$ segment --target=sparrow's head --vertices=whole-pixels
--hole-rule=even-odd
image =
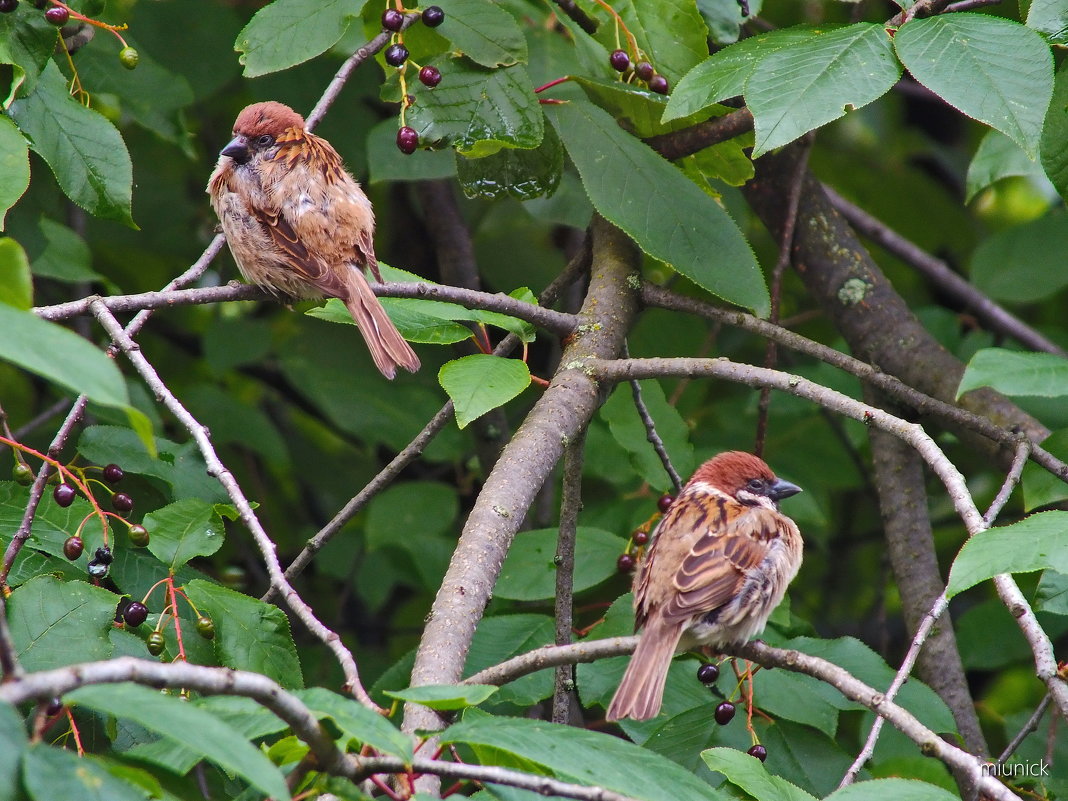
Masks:
[[[694,474],[691,483],[702,482],[710,485],[733,497],[742,503],[750,505],[776,505],[779,501],[803,491],[798,486],[777,477],[762,459],[752,454],[739,451],[723,452],[702,465]]]
[[[241,111],[236,120],[233,129],[234,139],[221,151],[221,155],[230,157],[239,164],[244,164],[250,161],[254,156],[270,150],[290,131],[303,132],[305,120],[289,106],[273,101],[251,104]]]

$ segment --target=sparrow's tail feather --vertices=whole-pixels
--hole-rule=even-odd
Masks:
[[[637,720],[646,720],[654,717],[660,712],[665,684],[671,661],[679,642],[685,626],[685,620],[673,625],[657,620],[651,620],[645,628],[620,684],[607,710],[606,719],[612,721],[627,717]]]
[[[415,353],[393,324],[359,268],[355,267],[348,271],[349,280],[348,293],[345,304],[364,338],[377,368],[389,379],[393,379],[398,366],[414,373],[420,368],[420,361]]]

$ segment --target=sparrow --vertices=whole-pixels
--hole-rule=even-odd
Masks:
[[[362,272],[365,266],[381,281],[373,246],[374,218],[372,206],[360,186],[344,166],[341,157],[326,140],[305,130],[305,120],[290,107],[274,101],[252,104],[240,112],[233,127],[233,138],[223,149],[206,188],[242,277],[276,294],[299,299],[337,298],[343,301],[366,342],[378,370],[392,380],[398,366],[415,373],[421,362],[390,320]]]
[[[701,645],[721,647],[741,643],[760,633],[798,571],[802,560],[802,539],[796,524],[778,510],[778,501],[802,491],[796,485],[776,477],[763,460],[744,451],[723,452],[701,465],[681,490],[653,532],[652,542],[634,578],[635,629],[641,629],[639,641],[605,716],[610,721],[626,717],[643,721],[659,714],[669,667],[674,653]]]

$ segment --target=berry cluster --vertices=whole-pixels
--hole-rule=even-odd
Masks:
[[[73,9],[61,0],[48,0],[52,4],[44,11],[44,17],[47,22],[59,28],[66,26],[72,18],[83,23],[108,30],[116,36],[122,45],[119,55],[119,62],[126,68],[131,70],[136,68],[139,60],[139,55],[135,48],[128,45],[118,32],[127,26],[114,26],[86,17]],[[0,0],[0,13],[11,13],[15,11],[19,4],[18,0]],[[35,2],[34,5],[39,8],[44,7],[44,2]]]
[[[408,94],[405,79],[405,70],[411,54],[403,42],[403,31],[405,20],[404,10],[400,8],[388,8],[382,13],[381,23],[384,30],[393,33],[393,42],[384,50],[384,60],[390,66],[398,68],[401,92],[403,99],[401,110],[401,126],[397,133],[396,142],[398,149],[407,156],[414,153],[419,144],[418,132],[404,123],[405,108],[413,102],[412,97]],[[415,65],[418,69],[418,79],[425,86],[432,89],[441,83],[442,75],[439,69],[432,65],[419,66]],[[421,12],[420,17],[423,24],[432,29],[444,23],[445,12],[438,6],[429,6]]]
[[[632,532],[626,551],[617,559],[617,569],[622,573],[629,573],[633,571],[643,548],[647,545],[650,539],[650,530],[656,519],[656,515]],[[664,515],[674,500],[673,496],[665,494],[658,499],[657,506],[660,513]]]
[[[115,622],[136,629],[146,622],[149,614],[148,599],[158,587],[163,586],[165,595],[164,607],[152,631],[148,633],[145,639],[147,649],[154,657],[162,654],[166,645],[164,629],[169,622],[175,629],[177,649],[176,658],[182,660],[186,659],[182,635],[182,627],[177,612],[177,602],[180,597],[190,606],[196,616],[195,627],[199,636],[206,640],[213,640],[215,636],[215,628],[213,620],[207,615],[200,612],[188,597],[182,587],[175,586],[172,575],[152,585],[141,602],[125,597],[121,598],[116,606]]]
[[[720,675],[719,666],[713,663],[704,663],[698,668],[697,677],[700,682],[722,697],[714,686]],[[724,726],[730,723],[736,715],[736,705],[728,700],[724,700],[714,709],[714,719],[718,725]],[[747,750],[748,754],[763,762],[767,759],[767,748],[757,742]],[[750,725],[750,732],[753,731]]]
[[[644,82],[650,90],[656,93],[666,95],[669,91],[669,82],[664,76],[657,73],[649,60],[638,58],[632,67],[632,59],[626,50],[616,49],[610,54],[609,61],[612,68],[618,72],[623,73],[628,81],[633,77]]]

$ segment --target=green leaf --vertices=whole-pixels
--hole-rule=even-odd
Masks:
[[[398,700],[417,703],[439,711],[451,711],[479,705],[497,692],[499,688],[492,685],[427,685],[395,691],[385,691],[385,695]]]
[[[344,737],[356,739],[360,744],[366,744],[384,753],[395,755],[409,762],[413,755],[413,743],[411,738],[404,734],[385,718],[349,697],[342,696],[320,687],[296,691],[295,695],[319,718],[332,720]]]
[[[1068,360],[1052,354],[1042,353],[1026,353],[997,348],[986,348],[975,353],[968,363],[956,394],[957,399],[972,389],[988,386],[1010,397],[1020,396],[1059,397],[1068,394]]]
[[[1043,35],[1051,45],[1063,45],[1068,44],[1068,5],[1062,0],[1031,0],[1026,19],[1027,26]]]
[[[228,667],[262,673],[287,688],[298,688],[303,686],[300,663],[290,631],[289,620],[281,609],[252,597],[203,580],[193,580],[184,585],[185,591],[201,612],[209,615],[213,621],[216,633],[214,640],[216,655],[220,663]]]
[[[241,53],[238,61],[244,65],[244,77],[251,78],[286,69],[311,59],[325,52],[338,42],[361,12],[366,0],[275,0],[258,11],[238,35],[233,49]]]
[[[542,142],[538,147],[531,149],[503,149],[494,154],[481,158],[468,158],[456,153],[456,174],[466,198],[491,200],[509,196],[522,201],[553,194],[559,184],[563,167],[563,147],[553,129],[549,128],[545,132]]]
[[[697,5],[708,26],[710,36],[718,45],[725,45],[738,41],[741,27],[748,22],[751,16],[760,14],[764,0],[748,0],[749,14],[743,17],[741,4],[734,0],[697,0]]]
[[[1035,593],[1035,611],[1046,612],[1063,616],[1068,615],[1068,574],[1048,570],[1043,572]]]
[[[1033,462],[1029,461],[1025,463],[1021,481],[1023,490],[1025,511],[1030,512],[1037,508],[1068,499],[1068,483]],[[1054,456],[1062,460],[1068,458],[1068,428],[1052,432],[1042,443],[1042,447]]]
[[[454,403],[456,420],[459,428],[463,428],[492,409],[498,408],[519,395],[530,383],[530,374],[526,364],[522,361],[485,354],[476,354],[447,362],[440,370],[438,376],[439,383]]]
[[[214,553],[222,546],[225,536],[225,528],[222,520],[211,504],[196,498],[185,498],[145,515],[143,524],[149,530],[151,537],[147,548],[173,572],[193,558],[199,556],[208,556]]]
[[[600,410],[600,415],[608,424],[613,438],[627,451],[631,463],[644,480],[660,491],[672,490],[671,482],[662,462],[648,439],[648,434],[635,405],[630,384],[620,384]],[[640,381],[643,400],[656,425],[656,429],[678,473],[688,477],[696,467],[689,427],[676,408],[669,404],[658,380]]]
[[[207,760],[236,775],[261,792],[278,799],[290,799],[290,794],[280,772],[263,753],[238,732],[209,713],[174,696],[131,683],[119,683],[82,687],[66,695],[66,701],[98,712],[133,721],[163,737],[177,741]]]
[[[445,483],[426,481],[408,481],[391,486],[376,496],[369,502],[365,527],[367,548],[372,549],[397,544],[397,531],[418,531],[425,536],[438,537],[452,531],[460,508],[456,488]]]
[[[884,778],[856,783],[840,789],[827,796],[824,801],[955,801],[959,796],[935,785],[926,782],[902,778]]]
[[[126,146],[119,132],[104,116],[86,107],[69,95],[64,78],[55,64],[51,61],[41,74],[35,93],[13,103],[9,111],[21,130],[30,139],[32,148],[48,163],[64,193],[76,204],[97,217],[120,222],[133,228],[137,227],[131,215],[132,165]]]
[[[1068,285],[1068,276],[1060,267],[1062,260],[1060,256],[1068,250],[1068,218],[1060,214],[1044,217],[1002,230],[983,240],[973,253],[970,274],[972,282],[981,292],[996,300],[1014,303],[1029,303],[1051,296]]]
[[[554,642],[555,630],[552,618],[545,615],[529,614],[508,614],[483,617],[478,624],[466,660],[463,676],[468,677],[513,657]],[[521,677],[502,686],[493,700],[494,705],[511,704],[522,707],[528,707],[552,695],[553,691],[553,674],[551,670],[543,670]]]
[[[102,277],[92,269],[90,249],[84,240],[70,228],[42,215],[31,225],[20,225],[17,232],[11,231],[12,236],[16,236],[24,246],[31,261],[31,269],[34,275],[69,282],[92,281],[104,281]]]
[[[780,777],[769,774],[761,761],[734,748],[715,747],[702,752],[702,758],[709,769],[723,774],[732,783],[754,798],[764,801],[817,801],[813,796]]]
[[[1041,164],[1046,174],[1053,183],[1062,198],[1068,198],[1068,147],[1064,147],[1068,139],[1068,64],[1062,64],[1055,77],[1053,95],[1043,125],[1041,140]]]
[[[726,211],[667,161],[620,128],[611,116],[590,103],[575,101],[549,108],[550,117],[577,168],[589,197],[600,214],[627,233],[648,254],[667,263],[700,286],[728,301],[753,310],[759,315],[766,314],[770,306],[767,288],[752,250]],[[707,258],[710,253],[717,254],[715,259]]]
[[[56,48],[58,37],[58,30],[48,22],[38,10],[21,2],[14,12],[0,15],[0,51],[0,63],[13,65],[8,85],[6,76],[0,79],[0,107],[7,109],[15,96],[25,96],[33,91],[41,71],[45,68]]]
[[[504,562],[493,593],[494,597],[525,601],[553,598],[556,593],[556,569],[555,557],[558,535],[558,529],[542,529],[520,533],[516,536]],[[627,543],[624,539],[610,532],[593,527],[579,526],[577,532],[573,589],[577,593],[590,588],[617,574],[616,561]]]
[[[989,130],[983,138],[968,167],[965,202],[970,203],[979,192],[1004,178],[1018,176],[1030,178],[1043,184],[1047,180],[1041,166],[1028,157],[1013,141],[998,131]]]
[[[809,38],[790,47],[775,51],[764,58],[746,85],[745,98],[754,118],[755,137],[754,158],[793,141],[806,133],[843,116],[847,110],[858,109],[874,101],[890,90],[900,77],[901,67],[894,55],[889,35],[882,24],[858,23],[850,26],[813,33]]]
[[[438,0],[437,4],[445,11],[445,22],[435,31],[450,41],[456,50],[478,64],[487,67],[510,66],[527,61],[527,44],[522,30],[513,16],[497,4],[487,0]]]
[[[17,241],[9,237],[0,239],[0,303],[22,310],[29,310],[33,303],[33,285],[29,262],[25,252]]]
[[[902,26],[893,39],[899,58],[915,79],[963,113],[989,125],[1015,141],[1031,159],[1037,157],[1043,122],[1053,91],[1053,60],[1049,48],[1039,35],[1016,22],[985,14],[959,13],[912,20]]]
[[[114,776],[91,755],[80,757],[75,753],[38,742],[24,754],[22,768],[23,782],[30,797],[36,801],[54,801],[58,799],[77,799],[81,801],[144,801],[146,795],[140,789]]]
[[[111,655],[112,647],[107,635],[112,627],[117,600],[113,593],[81,581],[64,582],[47,575],[31,579],[13,592],[7,602],[9,623],[18,658],[26,671],[46,670],[80,662],[106,659]]]
[[[109,359],[89,341],[60,326],[40,319],[30,313],[0,303],[0,357],[78,394],[85,394],[94,402],[113,407],[129,407],[125,383],[113,360]]]
[[[419,133],[420,143],[437,148],[451,146],[463,155],[475,157],[490,155],[503,147],[532,149],[540,145],[544,132],[544,118],[528,74],[522,66],[494,69],[486,69],[456,58],[444,81],[431,92],[420,93],[420,102],[407,109],[406,122]]]
[[[11,119],[6,116],[0,116],[0,230],[4,230],[7,211],[20,199],[28,187],[30,178],[29,149],[27,142]]]
[[[28,744],[23,721],[13,706],[5,702],[0,702],[0,801],[17,801],[19,784],[19,762]]]
[[[745,94],[747,83],[765,58],[782,49],[805,43],[834,27],[795,26],[747,38],[712,55],[688,72],[671,92],[662,119],[666,122],[699,113],[724,100]]]
[[[564,781],[600,786],[643,801],[718,800],[723,796],[701,779],[667,758],[608,734],[530,719],[481,716],[452,725],[440,735],[443,743],[464,743],[472,747],[481,764],[522,764],[528,769],[533,765],[541,766],[548,774]]]
[[[988,529],[973,536],[965,543],[952,565],[946,592],[951,597],[993,576],[1004,573],[1022,573],[1048,569],[1068,574],[1068,512],[1048,511],[1038,513],[1011,525]]]

